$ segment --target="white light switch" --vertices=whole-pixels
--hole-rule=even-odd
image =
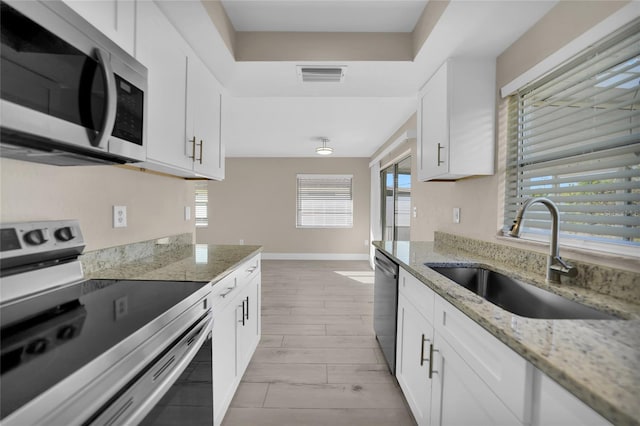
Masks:
[[[113,206],[113,228],[122,228],[127,227],[127,211],[126,206]]]
[[[185,206],[184,213],[184,220],[187,221],[191,220],[191,207],[189,206]]]

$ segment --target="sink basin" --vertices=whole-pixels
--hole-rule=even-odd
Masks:
[[[617,319],[619,318],[579,303],[570,300],[556,294],[487,269],[475,267],[438,267],[427,264],[430,268],[480,296],[492,303],[516,315],[532,318],[547,319]]]

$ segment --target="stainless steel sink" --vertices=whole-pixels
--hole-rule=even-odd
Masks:
[[[487,269],[475,267],[438,267],[427,264],[430,268],[480,296],[492,303],[514,314],[524,317],[546,319],[620,319],[614,316],[565,298],[556,294]]]

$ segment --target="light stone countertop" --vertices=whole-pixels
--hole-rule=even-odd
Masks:
[[[246,245],[197,245],[189,244],[175,246],[168,250],[164,250],[151,253],[148,256],[130,260],[110,267],[94,270],[85,273],[85,279],[109,279],[149,280],[217,282],[232,271],[242,263],[262,251],[262,246]]]
[[[466,253],[462,254],[446,247],[436,247],[430,242],[404,242],[378,241],[373,244],[394,259],[405,269],[520,355],[614,424],[619,425],[640,425],[640,306],[597,294],[592,291],[580,288],[553,288],[521,274],[515,274],[504,266]],[[472,264],[485,267],[514,276],[583,303],[587,302],[629,319],[625,320],[556,320],[532,319],[515,315],[487,301],[424,265],[425,263],[455,265]]]

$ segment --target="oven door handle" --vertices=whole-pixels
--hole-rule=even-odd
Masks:
[[[159,382],[154,384],[155,388],[152,392],[150,392],[146,399],[138,404],[134,412],[129,415],[122,418],[115,419],[117,424],[137,424],[143,420],[146,416],[173,385],[191,362],[198,351],[209,337],[211,333],[213,321],[211,312],[210,311],[205,320],[206,324],[197,336],[196,340],[191,339],[186,343],[190,347],[170,372]],[[159,373],[155,380],[161,378],[163,373]]]
[[[111,136],[116,119],[117,107],[117,95],[116,82],[110,61],[109,54],[97,47],[95,50],[97,61],[100,67],[105,87],[105,111],[102,126],[99,130],[95,138],[92,142],[92,145],[102,149],[107,150],[107,141]]]

